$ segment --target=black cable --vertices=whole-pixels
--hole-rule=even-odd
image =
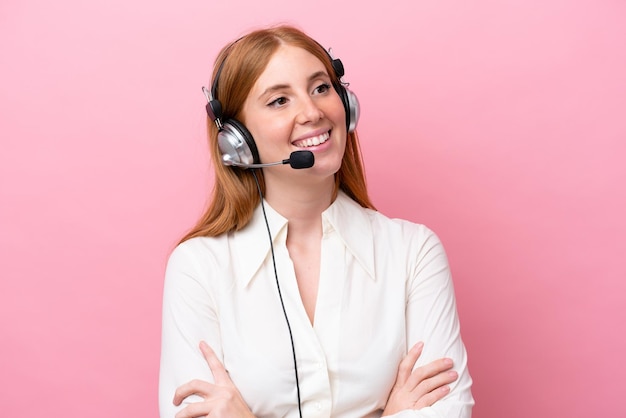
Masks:
[[[296,355],[294,342],[291,328],[283,300],[278,277],[272,238],[270,229],[264,205],[263,196],[258,179],[256,175],[256,170],[251,168],[251,171],[255,180],[260,199],[261,206],[267,230],[269,238],[272,260],[277,288],[279,297],[289,333],[291,343],[293,358],[298,403],[299,417],[302,418],[301,400]]]

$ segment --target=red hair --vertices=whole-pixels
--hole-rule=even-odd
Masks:
[[[280,45],[286,44],[302,48],[317,57],[324,65],[329,75],[336,77],[328,53],[314,40],[300,30],[290,26],[283,25],[254,31],[225,47],[218,56],[213,74],[214,81],[219,67],[222,66],[216,93],[216,97],[220,99],[224,119],[232,118],[239,119],[245,100],[259,77]],[[250,170],[245,170],[229,167],[222,164],[217,138],[218,131],[214,123],[207,117],[209,146],[215,172],[215,181],[209,206],[194,227],[183,237],[182,241],[199,236],[216,236],[243,228],[249,222],[256,207],[260,201],[255,180]],[[374,209],[367,192],[365,177],[361,153],[356,132],[348,133],[342,164],[335,176],[334,199],[340,189],[363,207]],[[263,194],[265,191],[264,178],[261,169],[257,173]]]

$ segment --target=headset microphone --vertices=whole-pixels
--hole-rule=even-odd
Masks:
[[[303,169],[312,167],[314,164],[314,154],[310,151],[295,151],[290,154],[290,158],[281,161],[270,163],[248,164],[237,162],[232,159],[229,154],[224,154],[222,160],[224,165],[245,168],[260,168],[279,165],[288,164],[294,169]]]

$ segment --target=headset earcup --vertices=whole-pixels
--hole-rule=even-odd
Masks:
[[[336,85],[335,83],[335,88],[341,99],[344,106],[345,111],[346,115],[346,126],[348,132],[354,132],[356,128],[360,114],[360,108],[358,100],[355,94],[338,82]]]
[[[229,119],[223,122],[223,127],[219,132],[217,137],[219,149],[222,154],[222,161],[229,160],[243,164],[256,164],[260,163],[258,152],[254,139],[246,127],[240,122],[234,119]]]

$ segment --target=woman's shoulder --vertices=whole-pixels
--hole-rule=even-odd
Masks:
[[[428,226],[422,223],[403,218],[390,216],[377,210],[362,207],[358,203],[346,196],[342,196],[341,204],[343,208],[339,221],[352,223],[357,225],[356,229],[363,231],[371,231],[372,239],[377,243],[388,243],[383,245],[396,245],[405,246],[410,243],[417,244],[430,243],[435,244],[439,244],[439,239],[436,233]]]
[[[435,232],[428,226],[422,223],[403,218],[389,216],[381,212],[372,210],[368,210],[368,214],[371,220],[371,222],[376,232],[381,233],[385,231],[391,234],[398,234],[403,236],[407,236],[426,238],[433,236],[436,236]]]
[[[228,247],[226,243],[226,234],[215,237],[196,237],[190,238],[180,243],[174,247],[169,256],[168,264],[192,264],[197,266],[206,268],[210,265],[214,265],[224,254]]]

